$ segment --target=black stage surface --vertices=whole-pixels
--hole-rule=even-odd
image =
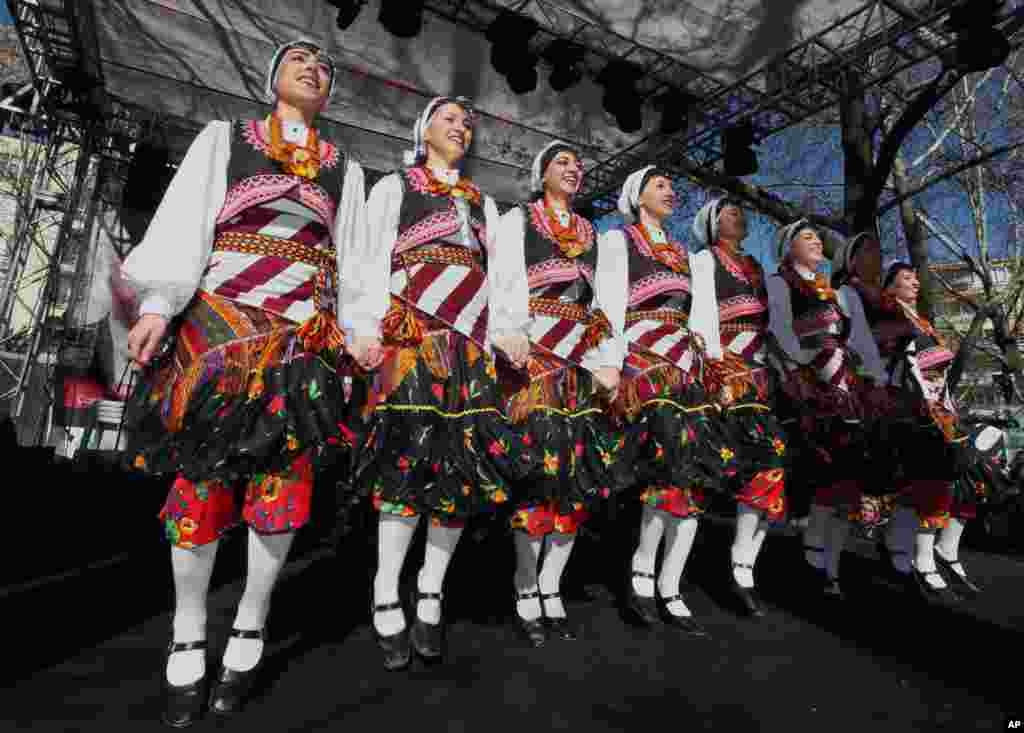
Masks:
[[[570,615],[581,628],[581,640],[527,650],[510,627],[513,555],[507,534],[465,534],[448,576],[449,660],[441,666],[388,674],[382,667],[368,622],[369,584],[376,555],[371,517],[360,512],[361,527],[335,542],[325,524],[301,535],[277,591],[268,629],[272,641],[260,695],[235,721],[205,720],[193,728],[260,731],[609,731],[975,731],[1004,730],[1008,713],[1024,711],[1019,689],[1024,614],[1019,600],[1024,561],[1019,554],[966,551],[967,566],[988,591],[979,599],[952,609],[924,606],[886,583],[872,546],[861,541],[844,558],[848,600],[828,603],[803,591],[798,538],[782,534],[769,537],[758,568],[758,584],[773,610],[760,623],[737,617],[727,587],[730,528],[723,523],[703,523],[682,590],[714,639],[690,640],[669,629],[641,630],[624,625],[617,608],[637,516],[628,510],[596,524],[602,535],[581,538],[564,581]],[[151,484],[96,470],[80,475],[58,468],[12,492],[18,527],[4,539],[4,578],[0,598],[6,639],[0,697],[0,731],[166,731],[157,720],[163,650],[169,638],[171,585],[168,556],[154,515],[162,498]],[[215,670],[241,588],[245,534],[236,533],[223,543],[211,596],[209,669]],[[408,582],[418,567],[422,538],[410,555]],[[970,544],[992,550],[983,536]]]

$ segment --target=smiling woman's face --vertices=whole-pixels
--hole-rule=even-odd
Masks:
[[[570,197],[574,196],[578,191],[582,181],[582,164],[572,151],[565,150],[559,152],[550,162],[545,170],[543,180],[545,193]]]
[[[451,167],[465,156],[471,144],[473,136],[473,116],[457,103],[447,103],[438,109],[433,115],[425,131],[424,140],[428,153],[432,153]]]
[[[676,199],[671,180],[664,176],[654,175],[646,184],[640,196],[639,203],[640,208],[647,211],[656,221],[663,221],[671,215],[676,205]]]
[[[320,110],[326,102],[330,91],[331,73],[331,66],[311,49],[299,47],[286,51],[279,68],[276,85],[278,100],[302,109]]]

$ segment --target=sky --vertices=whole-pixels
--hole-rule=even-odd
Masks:
[[[13,22],[6,0],[0,0],[0,25],[9,25]]]

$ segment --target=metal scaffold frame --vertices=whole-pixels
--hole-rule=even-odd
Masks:
[[[76,328],[70,317],[87,291],[95,252],[94,221],[102,201],[104,171],[109,169],[101,155],[110,144],[105,122],[101,83],[90,72],[81,37],[81,27],[73,0],[10,0],[10,6],[31,78],[31,88],[2,102],[20,132],[17,154],[21,159],[13,196],[15,203],[15,233],[6,244],[6,270],[0,295],[0,357],[9,388],[0,393],[0,403],[16,422],[21,444],[46,445],[50,440],[54,406],[62,399],[57,382],[57,367],[81,368],[91,362],[96,328]]]
[[[646,104],[668,90],[683,94],[691,100],[686,128],[674,134],[648,133],[634,143],[588,168],[579,197],[580,206],[590,205],[598,214],[614,210],[614,195],[631,172],[652,162],[684,178],[696,167],[711,167],[723,156],[719,133],[730,126],[750,122],[756,142],[821,114],[840,103],[844,88],[843,74],[855,70],[864,90],[879,89],[891,100],[904,96],[894,81],[897,76],[947,58],[956,44],[952,34],[943,29],[951,9],[961,0],[869,0],[738,80],[726,81],[672,55],[622,36],[554,0],[428,0],[425,7],[438,15],[481,33],[504,11],[511,10],[530,16],[540,24],[540,31],[530,40],[530,49],[543,59],[543,50],[554,40],[569,41],[586,49],[582,65],[593,79],[611,62],[630,62],[644,72],[637,89]],[[1010,37],[1024,25],[1024,8],[1005,12],[998,25]]]

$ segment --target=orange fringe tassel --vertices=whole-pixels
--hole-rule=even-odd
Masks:
[[[727,403],[739,399],[756,387],[752,372],[744,360],[738,355],[726,350],[721,360],[708,360],[705,366],[704,379],[705,388],[710,395],[722,395]]]
[[[528,363],[529,375],[529,383],[514,393],[508,401],[507,410],[508,417],[513,424],[522,424],[537,407],[558,404],[559,399],[555,382],[564,367],[557,363],[553,364],[545,359],[531,356]]]
[[[424,335],[422,327],[415,315],[414,310],[400,299],[392,297],[390,307],[382,322],[383,341],[386,345],[401,346],[415,346],[421,343]]]
[[[327,350],[341,351],[345,344],[345,338],[333,314],[329,312],[318,311],[314,316],[306,320],[296,331],[296,335],[306,350],[312,352],[321,352]]]
[[[586,330],[580,343],[588,350],[595,348],[611,335],[611,324],[605,313],[600,309],[594,309],[591,321]]]
[[[677,391],[683,382],[683,372],[676,367],[665,364],[656,366],[647,370],[640,376],[626,380],[625,386],[620,386],[616,407],[618,412],[631,420],[635,417],[643,405],[644,401],[640,396],[640,386],[643,381],[665,384],[673,391]]]

